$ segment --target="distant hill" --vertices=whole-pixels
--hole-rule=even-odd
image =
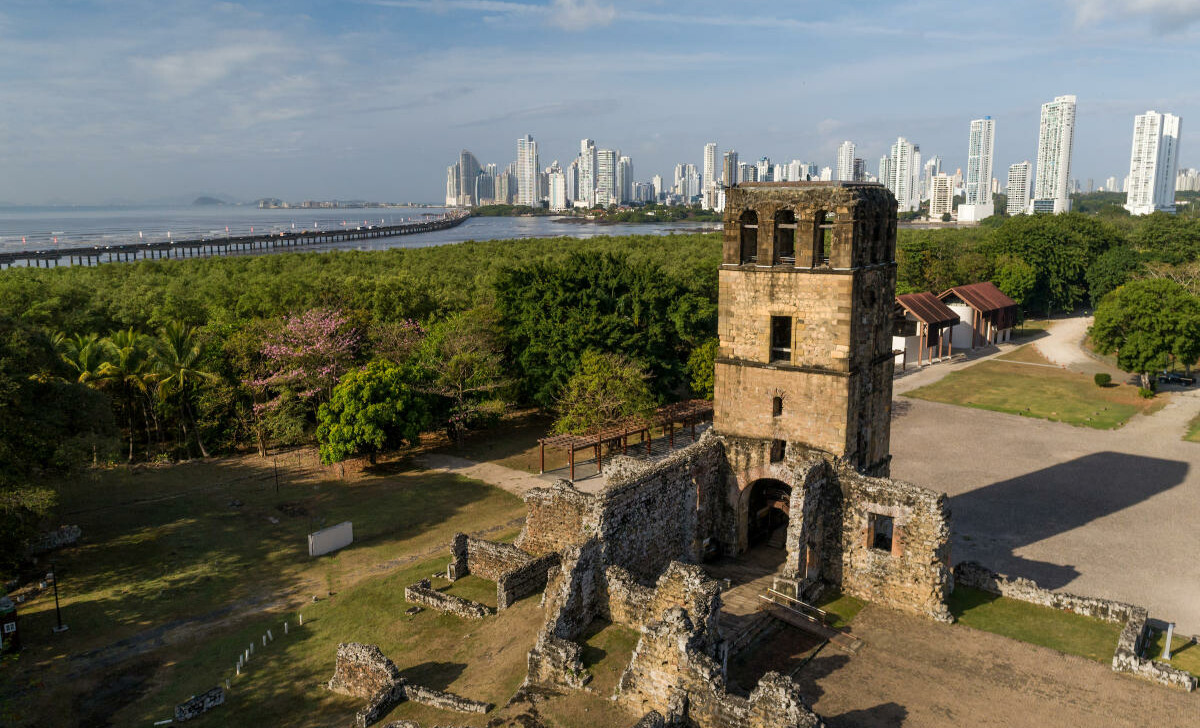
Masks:
[[[199,196],[191,203],[196,206],[204,206],[223,205],[227,204],[225,201],[211,196]]]

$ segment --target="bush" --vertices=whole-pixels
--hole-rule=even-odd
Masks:
[[[1150,388],[1139,388],[1138,393],[1140,397],[1147,399],[1153,398],[1155,394],[1154,390]]]
[[[1094,376],[1094,382],[1097,387],[1107,387],[1111,382],[1111,376],[1107,373],[1096,373]]]

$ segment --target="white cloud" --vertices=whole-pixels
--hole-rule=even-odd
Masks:
[[[169,95],[188,95],[202,88],[223,80],[237,73],[250,72],[267,57],[284,54],[286,50],[282,45],[261,40],[249,41],[243,40],[215,47],[173,53],[153,58],[138,58],[133,60],[134,66],[146,72],[163,86]]]
[[[610,24],[616,18],[617,12],[613,5],[602,5],[594,0],[553,0],[549,20],[551,24],[567,30],[576,31]]]
[[[1069,0],[1075,9],[1077,23],[1081,25],[1095,24],[1114,16],[1146,20],[1155,28],[1164,32],[1168,32],[1180,30],[1200,20],[1200,0]]]

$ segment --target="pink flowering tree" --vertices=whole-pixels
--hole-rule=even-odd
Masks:
[[[287,316],[281,329],[266,336],[260,350],[262,375],[244,382],[256,393],[254,411],[256,417],[268,417],[282,408],[302,407],[306,415],[314,413],[320,404],[329,400],[334,387],[344,373],[353,367],[362,342],[361,334],[342,310],[318,308]]]

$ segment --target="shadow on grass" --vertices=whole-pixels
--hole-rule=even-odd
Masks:
[[[967,613],[974,609],[991,603],[1000,598],[998,595],[980,590],[972,589],[956,588],[947,599],[947,605],[955,620],[959,620]]]
[[[462,673],[468,666],[464,663],[428,661],[405,669],[401,671],[401,676],[410,682],[437,690],[446,690]]]
[[[905,707],[894,702],[888,702],[871,708],[851,711],[824,719],[828,728],[894,728],[904,725],[909,713]]]

